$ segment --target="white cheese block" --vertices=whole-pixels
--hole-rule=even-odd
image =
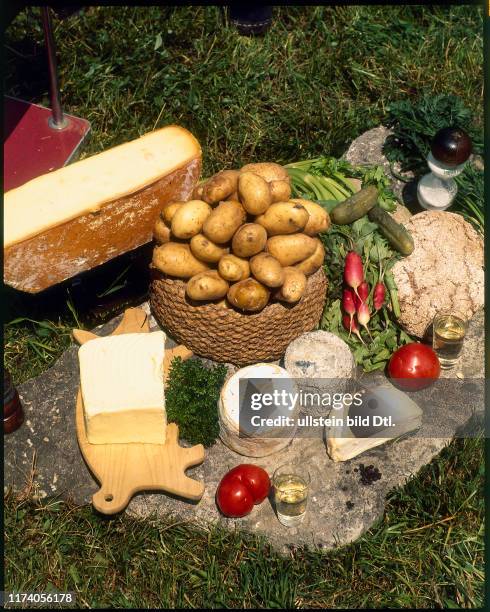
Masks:
[[[128,443],[142,443],[161,444],[165,443],[166,427],[166,415],[164,401],[164,375],[163,368],[165,348],[165,334],[161,331],[147,333],[134,333],[111,336],[90,340],[79,349],[80,374],[86,431],[88,442],[95,444]]]
[[[104,204],[134,193],[153,183],[180,167],[200,153],[199,145],[189,132],[177,126],[170,126],[149,133],[135,140],[128,142],[36,178],[15,189],[8,191],[4,197],[4,248],[85,214],[98,211]]]
[[[273,426],[262,428],[261,433],[254,433],[240,427],[240,411],[242,407],[239,400],[240,380],[247,379],[267,379],[271,381],[271,390],[274,389],[274,379],[281,379],[281,383],[277,387],[279,391],[285,389],[291,393],[297,393],[296,386],[285,369],[273,364],[259,363],[241,369],[234,373],[223,385],[218,403],[220,426],[220,437],[223,443],[232,450],[242,455],[253,457],[263,457],[276,452],[286,447],[291,441],[295,433],[295,427],[283,426]],[[296,408],[287,413],[295,421],[298,413]],[[275,411],[279,414],[282,411]]]

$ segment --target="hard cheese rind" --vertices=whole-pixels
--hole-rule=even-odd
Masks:
[[[140,443],[163,444],[165,440],[166,424],[166,415],[164,403],[164,387],[163,368],[165,345],[165,334],[160,331],[149,333],[131,333],[95,339],[84,344],[79,350],[80,374],[86,432],[88,441],[93,444]]]
[[[35,293],[138,247],[152,240],[153,226],[160,210],[168,201],[189,199],[199,177],[201,166],[201,151],[197,141],[190,132],[177,126],[170,126],[33,180],[20,187],[4,194],[4,279],[7,284],[23,291]]]

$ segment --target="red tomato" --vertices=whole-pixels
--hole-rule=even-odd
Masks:
[[[242,517],[250,513],[254,504],[259,504],[268,496],[270,485],[270,480],[266,471],[259,467],[251,464],[241,464],[228,472],[222,479],[218,487],[216,495],[216,502],[220,510],[225,516],[237,518]]]
[[[236,479],[230,479],[221,482],[217,490],[216,499],[217,504],[220,510],[225,516],[235,518],[242,517],[250,513],[254,505],[254,500],[248,488]]]
[[[418,342],[414,342],[400,347],[392,356],[388,364],[388,373],[391,378],[396,379],[396,384],[401,388],[405,390],[414,391],[428,387],[440,376],[440,364],[437,356],[433,349],[427,345]]]
[[[228,472],[225,476],[223,480],[230,478],[236,478],[250,490],[256,505],[262,503],[269,493],[270,485],[270,480],[267,472],[263,469],[252,464],[240,464]]]

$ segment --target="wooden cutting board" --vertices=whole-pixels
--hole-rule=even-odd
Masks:
[[[168,424],[165,444],[90,444],[87,439],[83,411],[83,399],[79,388],[76,405],[76,423],[78,442],[84,459],[90,470],[102,486],[93,496],[92,501],[95,508],[103,514],[113,514],[124,510],[133,495],[142,491],[161,490],[191,500],[200,500],[204,491],[204,484],[185,475],[185,469],[203,462],[205,454],[203,445],[184,448],[178,445],[178,426],[174,423]],[[112,335],[139,332],[150,332],[146,313],[140,308],[130,308],[125,311],[122,321]],[[164,364],[165,380],[172,359],[177,356],[187,359],[193,354],[185,347],[181,345],[166,351]],[[83,330],[73,330],[73,337],[82,344],[99,336]]]

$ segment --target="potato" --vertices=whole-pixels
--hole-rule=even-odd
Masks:
[[[270,182],[269,185],[271,196],[272,203],[288,201],[290,198],[292,193],[290,183],[285,180],[276,180]]]
[[[220,276],[228,281],[233,282],[244,280],[250,276],[250,267],[249,263],[246,259],[242,259],[231,254],[226,254],[219,260],[218,269]]]
[[[222,244],[230,241],[237,229],[246,221],[246,213],[240,202],[228,200],[220,203],[211,213],[204,222],[202,229],[202,233],[211,241],[218,244]]]
[[[162,218],[158,217],[155,223],[153,230],[153,236],[155,240],[158,244],[163,244],[169,242],[171,239],[171,230]]]
[[[166,205],[163,209],[160,214],[161,218],[169,225],[171,225],[172,219],[176,212],[185,202],[178,201],[176,202],[171,202]]]
[[[282,286],[272,294],[275,299],[289,303],[294,303],[299,301],[306,291],[307,279],[304,273],[295,267],[283,267],[284,277],[284,282]]]
[[[262,163],[254,163],[244,166],[240,171],[240,173],[251,172],[256,174],[264,179],[269,185],[271,196],[271,202],[288,201],[291,196],[290,178],[286,169],[282,166],[275,163],[264,162]]]
[[[271,195],[268,183],[261,177],[256,174],[249,172],[240,173],[238,181],[238,190],[239,198],[245,210],[249,213],[255,215],[259,215],[265,212],[271,203]]]
[[[199,200],[191,200],[179,206],[172,218],[171,225],[171,229],[174,236],[181,239],[188,239],[197,234],[200,233],[205,220],[212,212],[210,205],[203,201]]]
[[[208,271],[201,272],[189,279],[186,285],[186,294],[190,299],[200,301],[210,301],[223,298],[227,293],[230,285],[223,279],[221,277],[216,270],[210,270]]]
[[[239,257],[250,257],[264,250],[267,240],[267,233],[264,227],[256,223],[246,223],[239,228],[234,235],[232,241],[232,252]]]
[[[277,259],[282,266],[291,266],[304,260],[314,253],[317,246],[316,240],[302,233],[295,234],[274,236],[268,239],[267,244],[267,250],[271,255]]]
[[[277,259],[267,253],[259,253],[250,260],[250,269],[253,276],[260,282],[268,287],[274,288],[279,287],[283,284],[285,278],[283,269]]]
[[[316,246],[315,250],[312,255],[311,255],[304,260],[299,263],[295,266],[298,270],[301,270],[304,274],[308,276],[314,273],[323,265],[325,253],[323,245],[319,238],[315,239]]]
[[[235,307],[244,311],[255,312],[262,310],[268,303],[270,295],[270,291],[255,279],[249,278],[232,285],[228,291],[227,296],[230,303]]]
[[[319,233],[328,231],[330,227],[331,223],[329,215],[327,211],[317,203],[297,198],[290,201],[300,204],[306,209],[309,214],[309,218],[303,230],[304,233],[310,236],[315,236]]]
[[[240,169],[240,173],[252,172],[260,176],[268,182],[277,181],[285,181],[289,183],[290,179],[288,172],[284,167],[278,164],[270,162],[262,162],[258,163],[253,163],[245,165]]]
[[[190,248],[194,256],[203,261],[210,263],[216,263],[220,260],[222,256],[229,252],[229,248],[224,248],[217,245],[212,242],[201,233],[192,237],[190,241]]]
[[[210,268],[207,264],[197,259],[192,253],[188,244],[172,242],[169,242],[154,249],[152,262],[155,267],[166,274],[180,278],[189,278]]]
[[[296,202],[280,202],[271,204],[267,211],[255,219],[256,223],[260,224],[266,229],[268,236],[272,236],[282,234],[291,234],[303,230],[307,223],[309,218],[309,214],[304,206]]]
[[[239,173],[237,170],[223,170],[212,177],[203,185],[202,195],[203,199],[210,204],[215,204],[228,198],[231,194],[237,190],[237,185]]]

